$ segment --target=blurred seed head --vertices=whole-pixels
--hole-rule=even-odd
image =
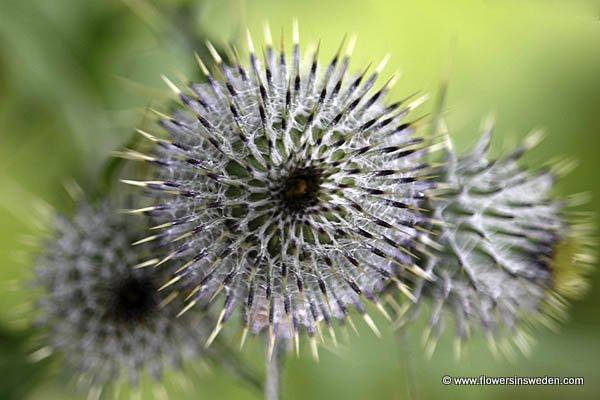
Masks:
[[[173,281],[188,287],[189,305],[205,302],[219,303],[222,311],[212,339],[237,310],[246,334],[267,330],[272,338],[298,339],[301,329],[313,338],[323,322],[329,328],[333,320],[350,321],[350,310],[355,309],[377,333],[377,329],[368,315],[365,300],[384,312],[377,297],[385,284],[405,285],[396,278],[400,270],[424,275],[415,264],[420,225],[427,220],[419,207],[425,197],[424,191],[434,185],[428,180],[429,166],[421,160],[431,146],[415,134],[421,125],[406,118],[424,99],[407,99],[391,103],[384,100],[395,78],[380,86],[376,81],[387,59],[375,69],[353,74],[347,72],[354,40],[339,50],[328,65],[318,63],[318,47],[303,63],[296,26],[291,53],[285,51],[283,37],[280,51],[274,50],[267,28],[263,62],[257,57],[249,34],[249,64],[224,62],[212,45],[207,44],[214,59],[214,74],[199,60],[208,83],[191,83],[188,89],[181,89],[165,77],[166,84],[176,93],[184,107],[170,116],[159,113],[161,126],[168,132],[168,140],[140,132],[157,144],[152,155],[130,152],[125,156],[157,165],[152,181],[125,181],[146,188],[154,196],[153,205],[132,212],[151,215],[158,223],[148,241],[169,239],[173,248],[158,264],[168,260],[174,261]]]
[[[434,219],[442,222],[439,240],[426,264],[426,271],[435,276],[432,281],[421,280],[415,290],[420,306],[427,302],[431,307],[430,326],[425,335],[429,353],[433,351],[436,341],[449,317],[456,325],[456,351],[460,351],[461,343],[475,331],[482,331],[488,338],[492,351],[497,352],[497,338],[501,338],[500,345],[507,355],[513,353],[513,345],[528,354],[532,327],[541,324],[555,329],[557,322],[566,317],[567,300],[582,295],[586,287],[584,276],[594,262],[592,254],[593,242],[589,239],[593,229],[585,220],[586,216],[571,216],[567,209],[572,199],[555,199],[552,194],[556,180],[569,169],[569,162],[556,163],[547,168],[532,170],[520,166],[520,158],[542,138],[538,131],[531,134],[521,145],[505,156],[490,160],[488,154],[493,124],[489,122],[480,141],[468,155],[459,158],[450,144],[448,151],[444,179],[436,193],[441,199],[431,201]]]
[[[105,201],[96,205],[83,200],[79,203],[74,217],[56,216],[52,236],[46,240],[35,266],[36,283],[43,293],[38,301],[36,322],[44,331],[44,345],[35,356],[46,356],[58,352],[75,372],[81,386],[90,390],[91,397],[98,396],[106,386],[124,383],[136,386],[143,375],[147,374],[158,382],[165,369],[179,367],[182,362],[200,356],[198,341],[207,335],[203,322],[199,323],[198,316],[190,314],[183,318],[175,318],[181,306],[176,299],[163,296],[157,291],[164,278],[160,271],[133,268],[148,257],[148,252],[140,247],[131,247],[131,243],[144,228],[113,209],[111,202]]]

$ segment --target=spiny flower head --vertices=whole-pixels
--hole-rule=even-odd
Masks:
[[[460,351],[461,342],[474,330],[482,330],[488,337],[492,351],[496,351],[495,338],[503,337],[502,346],[506,353],[511,354],[510,338],[523,353],[529,352],[530,333],[527,328],[541,324],[552,327],[566,315],[566,300],[581,295],[586,285],[583,276],[593,261],[591,254],[590,225],[567,216],[565,209],[569,201],[553,198],[552,192],[556,179],[570,168],[569,162],[562,162],[538,171],[529,170],[519,165],[519,158],[539,141],[541,134],[535,131],[515,151],[493,161],[487,157],[493,125],[490,121],[477,146],[466,156],[458,157],[449,145],[445,177],[437,190],[442,200],[432,200],[433,219],[441,221],[443,226],[437,246],[427,261],[426,270],[434,276],[433,280],[420,282],[414,293],[422,299],[431,299],[430,328],[435,332],[427,351],[432,352],[447,315],[453,316],[457,331],[456,352]]]
[[[419,124],[404,117],[422,101],[386,103],[384,99],[395,78],[376,89],[376,82],[385,62],[370,74],[368,70],[352,75],[347,72],[353,39],[344,56],[341,45],[330,64],[323,68],[318,61],[318,48],[306,64],[302,63],[296,26],[292,54],[289,62],[282,43],[280,53],[274,51],[267,28],[264,63],[258,60],[249,34],[250,66],[226,65],[212,45],[208,44],[220,76],[211,74],[202,61],[198,61],[209,83],[189,85],[191,90],[185,92],[166,80],[186,108],[170,117],[162,114],[160,122],[170,135],[169,141],[141,132],[159,145],[151,156],[132,152],[127,157],[151,162],[159,166],[153,181],[126,181],[152,190],[157,198],[155,205],[134,211],[151,215],[159,220],[158,231],[147,240],[169,239],[175,247],[162,259],[179,261],[171,283],[189,288],[189,306],[223,295],[222,311],[214,334],[239,309],[245,332],[257,333],[266,327],[273,338],[297,339],[302,326],[312,338],[322,321],[329,327],[332,320],[348,321],[350,310],[355,308],[376,331],[364,305],[365,299],[382,309],[377,296],[385,284],[393,281],[404,290],[404,284],[395,278],[400,270],[423,274],[414,262],[420,223],[426,221],[419,206],[432,184],[427,180],[428,165],[421,160],[430,145],[414,135]]]
[[[91,397],[96,397],[108,384],[128,382],[135,387],[142,374],[147,372],[158,381],[165,367],[178,366],[182,361],[199,355],[198,339],[206,336],[206,331],[193,314],[183,318],[175,318],[181,306],[171,297],[160,297],[158,289],[164,278],[154,271],[133,268],[148,257],[144,250],[130,245],[139,234],[140,226],[114,210],[108,200],[96,205],[81,201],[73,218],[56,217],[52,237],[46,240],[43,250],[36,262],[36,283],[44,291],[38,302],[39,318],[35,321],[45,330],[45,346],[38,352],[38,356],[60,352],[70,367],[78,371],[81,385],[90,389]]]

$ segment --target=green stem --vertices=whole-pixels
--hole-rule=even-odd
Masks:
[[[266,358],[266,378],[264,387],[265,393],[265,400],[279,400],[281,389],[281,377],[284,366],[286,353],[286,345],[285,340],[276,340],[270,353],[267,345]]]
[[[406,372],[406,376],[408,396],[409,400],[419,400],[419,394],[417,384],[417,378],[415,372],[416,371],[410,345],[407,334],[406,327],[403,326],[399,328],[397,335],[399,346],[399,357],[404,364],[404,368]]]

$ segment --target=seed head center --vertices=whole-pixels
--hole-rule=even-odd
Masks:
[[[156,289],[149,280],[135,277],[127,277],[114,288],[110,301],[110,308],[115,320],[125,323],[131,323],[140,322],[150,317],[158,304],[155,293]]]
[[[292,172],[284,179],[281,199],[284,206],[290,211],[295,213],[303,210],[318,203],[318,196],[322,178],[320,171],[312,168],[303,168]]]

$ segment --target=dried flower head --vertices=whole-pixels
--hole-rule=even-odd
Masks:
[[[530,339],[528,328],[541,324],[552,327],[566,315],[566,301],[584,292],[586,286],[583,275],[593,261],[590,251],[592,244],[589,239],[591,226],[568,217],[565,209],[570,201],[553,199],[552,192],[556,179],[570,168],[569,162],[558,163],[538,171],[529,170],[518,165],[520,158],[541,139],[540,132],[533,132],[515,151],[495,160],[489,160],[487,156],[493,125],[490,121],[478,145],[465,157],[457,157],[453,148],[449,146],[445,178],[436,190],[444,199],[432,201],[433,218],[443,222],[440,239],[425,268],[435,277],[432,281],[421,281],[414,292],[421,299],[431,299],[430,329],[425,335],[428,339],[433,329],[434,336],[428,344],[430,354],[442,330],[447,315],[453,317],[457,332],[455,347],[458,355],[462,342],[474,330],[481,330],[487,335],[492,351],[496,351],[495,338],[503,338],[502,346],[506,353],[512,353],[511,339],[521,351],[527,353]]]
[[[181,307],[172,297],[162,298],[157,290],[164,277],[155,271],[133,268],[148,256],[142,248],[132,248],[130,244],[143,228],[113,210],[109,202],[94,205],[81,201],[73,218],[56,217],[53,236],[47,241],[36,263],[36,283],[44,291],[37,305],[39,316],[36,322],[45,330],[45,346],[37,352],[37,356],[60,353],[70,367],[77,371],[81,386],[90,389],[90,397],[97,397],[106,385],[128,383],[135,386],[145,372],[158,381],[165,368],[179,365],[182,361],[199,355],[198,339],[206,336],[206,329],[192,315],[179,319],[174,318]]]
[[[157,198],[152,206],[133,211],[157,217],[160,231],[146,239],[169,239],[175,247],[160,261],[175,260],[180,263],[168,285],[177,282],[189,288],[189,307],[204,300],[213,301],[220,293],[224,298],[221,315],[211,340],[236,310],[240,311],[245,334],[267,328],[272,338],[297,339],[303,326],[312,338],[322,321],[329,327],[332,320],[347,321],[352,307],[376,330],[362,301],[366,299],[383,311],[377,297],[383,286],[392,281],[404,289],[404,284],[395,278],[401,269],[423,274],[415,264],[414,251],[424,217],[419,206],[432,184],[427,180],[428,165],[421,161],[430,146],[414,134],[418,124],[406,121],[406,115],[423,101],[386,103],[384,99],[395,78],[376,89],[376,81],[387,59],[371,73],[348,74],[352,39],[344,56],[341,45],[330,64],[323,68],[318,62],[318,48],[304,66],[302,62],[295,24],[293,50],[289,61],[282,43],[279,54],[273,50],[268,28],[264,63],[255,56],[253,43],[249,35],[250,64],[226,65],[213,46],[208,44],[220,76],[211,74],[202,61],[198,61],[209,83],[191,83],[189,92],[180,89],[164,78],[186,108],[171,117],[161,114],[160,124],[170,133],[169,141],[141,132],[159,145],[151,156],[130,152],[127,157],[152,162],[158,166],[153,181],[125,181],[151,190]]]

